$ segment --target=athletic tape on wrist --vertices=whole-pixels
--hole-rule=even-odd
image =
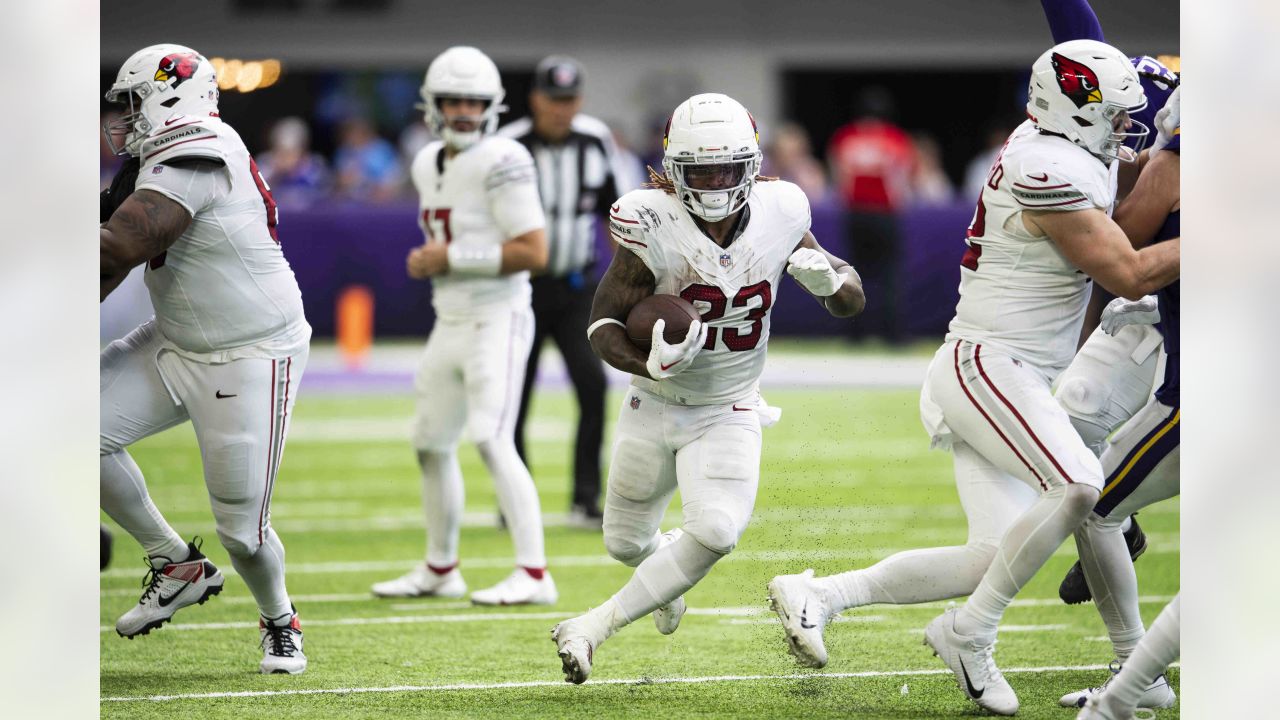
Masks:
[[[588,328],[586,332],[588,341],[595,330],[602,326],[610,324],[615,324],[625,329],[625,324],[617,319],[611,318],[603,318],[591,324]]]
[[[495,277],[500,274],[501,258],[502,250],[500,246],[494,245],[478,247],[467,247],[457,244],[450,244],[447,250],[450,272],[455,274],[482,277]]]

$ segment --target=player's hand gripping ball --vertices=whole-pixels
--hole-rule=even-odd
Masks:
[[[644,351],[650,351],[654,324],[659,320],[664,320],[663,339],[670,344],[676,344],[685,339],[693,322],[700,319],[698,312],[691,303],[676,295],[656,294],[643,299],[632,308],[628,315],[626,323],[626,331],[631,342]]]

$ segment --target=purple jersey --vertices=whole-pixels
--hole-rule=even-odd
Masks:
[[[1157,325],[1164,339],[1164,348],[1167,355],[1163,383],[1155,393],[1157,399],[1166,405],[1173,407],[1179,407],[1180,326],[1179,313],[1180,286],[1179,281],[1175,281],[1157,292],[1161,322]],[[1175,210],[1170,213],[1156,235],[1153,242],[1160,242],[1180,236],[1180,210]],[[1180,154],[1180,129],[1164,150]]]

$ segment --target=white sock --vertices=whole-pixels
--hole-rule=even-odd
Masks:
[[[673,542],[664,545],[654,552],[637,567],[631,579],[608,601],[587,613],[597,622],[607,628],[610,635],[630,623],[673,601],[685,593],[704,577],[723,555],[707,549],[690,534],[686,533]]]
[[[1108,630],[1117,657],[1123,664],[1143,636],[1144,630],[1139,608],[1137,578],[1120,525],[1094,514],[1074,533],[1082,567],[1096,606]]]
[[[250,590],[257,602],[261,616],[268,618],[275,618],[291,613],[291,604],[285,585],[284,547],[273,529],[269,525],[265,532],[263,542],[252,556],[230,554],[232,564]]]
[[[526,467],[515,450],[514,442],[508,437],[477,443],[477,448],[493,479],[500,508],[505,518],[514,544],[516,565],[529,568],[546,568],[546,561],[540,503],[536,487]]]
[[[188,556],[188,545],[167,523],[150,498],[142,473],[127,451],[121,450],[111,454],[100,456],[100,507],[140,544],[149,557],[181,561]]]
[[[1115,717],[1132,717],[1141,696],[1156,678],[1180,655],[1180,593],[1161,612],[1153,623],[1150,629],[1104,692],[1100,701]]]
[[[419,451],[418,455],[423,487],[423,506],[427,523],[427,541],[426,564],[434,568],[452,568],[458,564],[459,536],[464,507],[464,484],[455,449],[433,452]]]
[[[878,603],[907,604],[944,600],[972,593],[990,564],[996,549],[993,545],[965,545],[912,550],[897,553],[868,568],[843,573],[818,580],[834,611]]]
[[[1063,542],[1084,520],[1096,502],[1099,492],[1091,486],[1079,484],[1066,484],[1050,487],[1007,531],[992,562],[975,591],[957,614],[955,629],[959,634],[993,638],[1004,611],[1019,591],[1038,571]]]

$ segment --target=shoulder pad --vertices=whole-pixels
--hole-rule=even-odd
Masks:
[[[187,116],[181,116],[170,120],[170,125],[159,128],[153,132],[143,141],[140,153],[144,166],[180,158],[201,158],[219,161],[225,164],[226,154],[220,141],[220,135],[214,124],[204,119]]]
[[[487,156],[483,158],[485,170],[485,190],[492,190],[512,182],[531,182],[536,183],[537,177],[536,169],[532,156],[524,145],[510,138],[490,136],[482,148]]]
[[[756,190],[765,189],[765,192],[772,194],[777,211],[790,222],[800,225],[807,230],[811,222],[811,210],[808,198],[800,188],[792,182],[780,180],[757,182],[755,186]]]
[[[651,222],[644,204],[644,193],[652,191],[638,190],[626,193],[610,206],[608,227],[611,237],[622,246],[635,250],[649,247],[645,231]]]
[[[1058,138],[1031,137],[1027,143],[1009,147],[1003,156],[1002,165],[1014,200],[1023,208],[1053,211],[1071,211],[1092,208],[1107,208],[1113,201],[1109,168],[1084,150],[1066,141],[1045,143]]]

